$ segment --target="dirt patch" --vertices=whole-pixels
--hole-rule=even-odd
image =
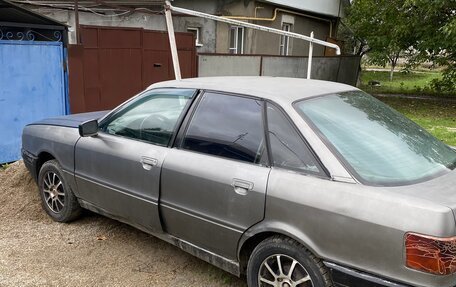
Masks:
[[[57,223],[51,220],[42,209],[36,185],[21,162],[16,162],[0,172],[0,286],[245,286],[245,282],[182,251],[171,245],[122,223],[88,212],[78,221],[68,224]]]

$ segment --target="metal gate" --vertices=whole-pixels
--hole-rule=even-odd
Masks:
[[[101,27],[97,26],[82,26],[80,30],[82,45],[69,45],[69,93],[71,113],[111,109],[146,88],[153,83],[174,78],[173,68],[167,32],[161,31],[154,31],[137,28]],[[177,42],[183,77],[196,77],[197,72],[195,40],[193,33],[176,33]]]
[[[64,70],[64,50],[62,42],[17,41],[13,40],[0,40],[0,163],[10,162],[20,159],[21,137],[22,130],[25,125],[43,118],[67,114],[66,89]]]

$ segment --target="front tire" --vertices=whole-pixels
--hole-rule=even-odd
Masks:
[[[286,287],[332,287],[333,285],[328,272],[321,260],[317,258],[303,246],[297,242],[289,238],[281,236],[274,236],[264,240],[255,248],[250,257],[247,268],[247,281],[249,287],[271,287],[275,286]]]
[[[69,187],[64,178],[62,169],[56,160],[51,160],[44,163],[40,170],[38,178],[39,191],[43,208],[46,212],[54,221],[61,222],[69,222],[74,220],[80,216],[82,210],[76,198]]]

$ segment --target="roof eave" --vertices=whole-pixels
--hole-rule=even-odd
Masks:
[[[8,5],[25,13],[27,13],[33,15],[33,16],[46,22],[49,22],[49,26],[62,26],[66,28],[64,29],[68,29],[69,25],[66,24],[55,20],[51,18],[35,12],[22,6],[12,2],[5,0],[0,0],[0,2],[6,3]]]

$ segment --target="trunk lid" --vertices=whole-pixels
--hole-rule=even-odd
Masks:
[[[414,197],[421,198],[440,205],[445,206],[452,209],[456,221],[456,169],[446,174],[425,182],[408,186],[396,187],[399,191],[399,193]]]

